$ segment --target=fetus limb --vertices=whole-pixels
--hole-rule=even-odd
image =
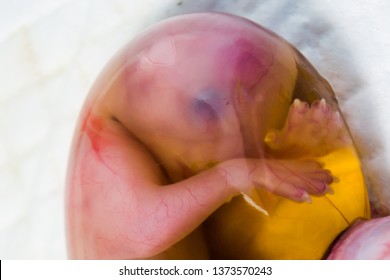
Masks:
[[[281,161],[261,159],[248,159],[242,158],[226,160],[211,168],[176,183],[169,183],[151,154],[119,122],[109,118],[89,116],[88,120],[82,129],[83,132],[78,144],[78,163],[74,165],[77,171],[71,179],[73,185],[69,210],[69,220],[73,227],[69,228],[71,239],[74,244],[70,244],[72,258],[112,259],[133,258],[167,257],[163,254],[172,247],[183,258],[207,258],[207,252],[195,254],[195,250],[183,253],[188,243],[185,239],[200,226],[205,219],[223,204],[243,192],[247,192],[255,186],[261,186],[275,193],[300,202],[309,200],[307,194],[320,195],[328,190],[327,185],[332,181],[330,174],[313,161]],[[197,249],[204,247],[201,238],[195,237],[198,243]],[[182,240],[181,246],[171,247]]]
[[[265,141],[271,151],[281,156],[296,157],[315,157],[324,155],[333,150],[347,146],[352,144],[351,140],[339,112],[335,111],[326,103],[325,99],[315,101],[310,105],[297,99],[291,105],[287,119],[284,126],[281,130],[272,130],[265,136]]]

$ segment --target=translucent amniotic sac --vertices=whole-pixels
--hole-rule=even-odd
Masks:
[[[84,105],[76,131],[69,165],[67,187],[67,231],[69,258],[86,259],[315,259],[322,258],[336,237],[358,218],[369,218],[370,214],[365,184],[359,161],[347,127],[339,111],[334,93],[329,85],[294,47],[273,33],[246,19],[224,14],[203,13],[180,16],[163,21],[144,32],[122,49],[110,62],[95,83]]]

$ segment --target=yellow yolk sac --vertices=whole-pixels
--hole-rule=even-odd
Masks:
[[[235,198],[229,203],[221,207],[208,221],[207,233],[210,237],[209,245],[216,258],[241,259],[319,259],[323,258],[329,247],[339,234],[347,229],[357,218],[370,218],[368,198],[359,160],[353,147],[350,147],[333,151],[326,155],[317,159],[338,178],[338,182],[330,185],[334,193],[312,198],[312,203],[298,203],[291,200],[262,191],[256,191],[256,196],[252,194],[253,202],[248,203],[244,198],[240,197]],[[259,205],[268,212],[267,216],[255,208],[252,203]],[[228,246],[224,244],[234,244],[234,246]]]
[[[66,204],[66,221],[69,258],[76,259],[318,259],[325,258],[329,248],[338,236],[357,220],[371,218],[365,183],[358,155],[331,86],[293,46],[269,30],[244,18],[221,13],[199,13],[179,16],[165,20],[142,32],[113,57],[93,85],[83,107],[75,133],[68,166]]]

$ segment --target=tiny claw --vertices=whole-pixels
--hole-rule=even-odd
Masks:
[[[325,162],[317,160],[316,159],[316,163],[318,163],[320,167],[320,168],[324,169],[326,165]]]
[[[264,139],[264,142],[268,144],[270,143],[274,143],[276,140],[277,136],[275,131],[272,131],[268,133],[267,134]]]
[[[305,203],[311,204],[312,202],[312,200],[310,196],[307,192],[304,192],[301,197],[302,198],[300,198],[302,202],[307,202]]]
[[[323,98],[319,100],[315,100],[312,104],[312,107],[317,108],[319,108],[323,110],[326,110],[327,106],[326,107],[326,102],[324,98]]]
[[[332,179],[332,183],[339,183],[340,181],[340,179],[338,177],[331,175]]]
[[[318,190],[319,192],[324,194],[328,192],[329,187],[326,183],[322,182],[321,181],[321,186]]]
[[[322,112],[327,113],[330,109],[329,105],[328,107],[326,102],[325,99],[322,98],[320,102],[320,110],[321,108]]]
[[[302,102],[298,99],[294,99],[293,103],[294,107],[299,107]]]
[[[334,194],[334,190],[330,187],[328,186],[326,190],[326,193],[331,195]]]
[[[308,103],[300,101],[299,99],[295,99],[293,102],[293,107],[300,113],[304,113],[308,111],[309,107]]]

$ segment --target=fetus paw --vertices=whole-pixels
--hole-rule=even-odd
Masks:
[[[335,181],[329,170],[323,169],[320,163],[310,160],[268,160],[265,167],[264,180],[262,186],[266,188],[273,193],[298,202],[311,202],[310,194],[311,195],[319,196],[328,193],[334,193],[329,185]]]
[[[321,156],[326,154],[333,150],[347,146],[352,144],[351,138],[349,137],[347,129],[338,111],[334,111],[326,102],[323,98],[312,103],[311,106],[306,102],[295,99],[290,108],[287,119],[284,126],[281,130],[272,130],[267,133],[265,138],[265,142],[270,150],[279,155],[288,157],[307,156]]]

